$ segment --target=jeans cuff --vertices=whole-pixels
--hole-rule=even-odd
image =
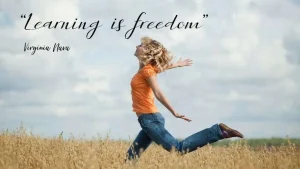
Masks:
[[[215,127],[218,133],[220,138],[223,139],[223,135],[220,127],[218,123],[214,125],[216,126]]]

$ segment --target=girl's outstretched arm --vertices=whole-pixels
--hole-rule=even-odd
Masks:
[[[152,90],[154,94],[157,99],[158,100],[173,114],[176,118],[180,118],[185,120],[189,122],[192,121],[188,118],[184,116],[186,115],[181,115],[176,112],[170,104],[168,100],[163,93],[159,87],[157,82],[156,75],[154,76],[152,76],[146,79]]]
[[[181,59],[180,57],[179,61],[178,61],[175,63],[171,63],[168,69],[172,69],[177,67],[190,66],[193,64],[192,60],[190,59],[181,60]]]

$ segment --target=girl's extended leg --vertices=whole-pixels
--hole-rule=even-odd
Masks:
[[[146,115],[139,119],[140,124],[143,130],[151,139],[159,145],[160,145],[165,149],[170,152],[173,148],[183,154],[194,151],[195,150],[199,147],[201,147],[207,145],[208,143],[212,143],[217,141],[223,139],[222,131],[221,130],[220,125],[216,124],[210,127],[200,131],[188,137],[181,141],[180,141],[176,139],[165,129],[164,124],[164,117],[159,113],[154,113],[156,114],[152,114]]]
[[[130,147],[127,152],[127,159],[130,160],[137,158],[135,157],[140,157],[143,151],[145,151],[152,142],[151,138],[142,130],[141,130],[135,139]]]

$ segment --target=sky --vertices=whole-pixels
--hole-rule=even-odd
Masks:
[[[193,59],[193,66],[172,69],[158,75],[159,86],[176,111],[190,118],[192,123],[176,118],[157,100],[155,102],[166,121],[166,128],[174,137],[183,138],[208,127],[221,122],[241,131],[246,138],[277,137],[300,137],[300,0],[230,0],[226,1],[216,0],[192,0],[188,1],[168,0],[159,2],[131,0],[126,1],[114,0],[88,0],[84,1],[74,0],[49,0],[45,1],[31,0],[26,1],[14,0],[0,0],[0,130],[14,130],[22,124],[29,132],[44,137],[57,137],[62,131],[65,137],[87,138],[104,137],[108,136],[112,139],[133,139],[141,129],[132,107],[130,82],[132,77],[138,70],[138,59],[133,55],[141,37],[148,36],[160,42],[173,53],[175,63],[180,57]],[[103,25],[98,28],[91,39],[86,38],[89,29],[71,29],[67,30],[42,28],[37,30],[24,30],[30,12],[32,16],[30,21],[31,29],[36,22],[63,21],[74,22],[75,18],[88,24],[98,21]],[[172,30],[168,27],[157,29],[137,28],[129,39],[125,37],[126,32],[133,27],[136,20],[142,12],[147,12],[140,17],[142,21],[171,22],[177,14],[177,22],[198,22],[203,26],[198,29],[176,29]],[[24,51],[25,42],[33,46],[52,46],[56,43],[71,47],[70,51],[53,52],[39,50],[32,56],[30,51]],[[120,32],[109,28],[115,19],[124,21]],[[26,14],[27,18],[21,18],[21,14]],[[208,14],[208,18],[203,18],[203,14]]]

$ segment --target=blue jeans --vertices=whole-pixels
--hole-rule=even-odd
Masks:
[[[223,139],[222,133],[220,128],[218,124],[215,124],[209,128],[200,131],[188,137],[181,141],[174,138],[165,128],[165,120],[161,113],[157,113],[145,114],[139,116],[138,121],[142,129],[139,133],[130,147],[127,152],[127,159],[129,160],[141,157],[142,152],[144,152],[153,141],[157,144],[162,146],[166,150],[170,152],[174,149],[174,150],[178,152],[182,155],[193,151],[200,147],[207,145],[208,143],[212,143],[217,141]]]

